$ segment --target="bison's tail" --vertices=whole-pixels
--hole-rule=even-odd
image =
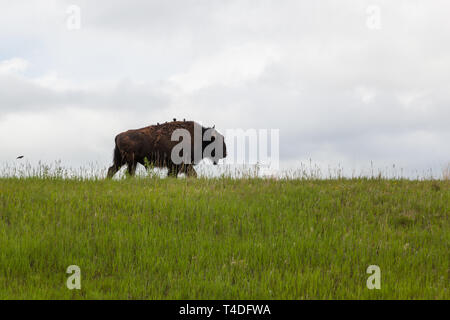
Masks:
[[[122,159],[121,154],[116,141],[113,157],[113,165],[108,169],[107,178],[112,178],[122,165]]]
[[[116,143],[114,150],[113,158],[113,162],[115,166],[120,167],[122,164],[122,156],[120,151]]]

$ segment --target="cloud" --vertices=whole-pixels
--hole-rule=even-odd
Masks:
[[[185,93],[191,93],[195,91],[206,87],[218,85],[227,86],[238,86],[244,83],[257,78],[263,73],[266,66],[278,60],[279,56],[275,48],[272,48],[251,43],[242,46],[230,48],[214,56],[200,57],[189,69],[186,73],[177,74],[169,79],[169,82],[177,86]]]
[[[0,118],[10,113],[25,112],[38,112],[51,111],[55,109],[73,108],[109,111],[116,112],[124,112],[132,110],[136,112],[148,112],[160,109],[168,104],[168,98],[162,90],[143,83],[137,83],[129,79],[119,79],[116,83],[108,85],[95,85],[91,83],[87,86],[73,83],[72,81],[61,78],[55,73],[50,73],[34,78],[22,74],[28,65],[26,60],[19,58],[15,58],[0,62],[0,101],[1,109]]]
[[[324,165],[340,163],[344,166],[365,168],[373,160],[383,166],[394,163],[399,166],[420,170],[431,168],[437,170],[450,160],[450,151],[447,146],[450,129],[447,123],[450,116],[450,26],[446,12],[450,5],[445,1],[361,1],[356,4],[352,1],[212,1],[109,1],[76,1],[81,10],[81,30],[66,29],[66,9],[72,2],[52,1],[30,4],[24,1],[16,1],[6,4],[0,14],[0,142],[6,151],[0,155],[0,161],[11,158],[19,150],[30,150],[49,159],[61,157],[79,163],[88,162],[95,157],[105,164],[110,161],[111,142],[115,134],[124,130],[176,118],[192,119],[225,130],[229,128],[280,129],[281,164],[293,164],[310,159]],[[373,31],[366,25],[368,4],[380,6],[381,28]],[[15,135],[20,143],[10,138]]]
[[[0,74],[4,75],[13,74],[23,73],[27,68],[29,63],[25,60],[20,58],[11,58],[13,59],[5,60],[0,62]]]

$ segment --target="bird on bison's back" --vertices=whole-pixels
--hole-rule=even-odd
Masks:
[[[222,135],[213,128],[206,128],[193,121],[177,121],[173,118],[174,122],[167,122],[138,129],[130,130],[118,134],[115,138],[115,144],[113,164],[108,170],[108,178],[112,178],[115,174],[122,166],[127,165],[129,174],[134,175],[138,162],[146,167],[152,166],[157,167],[167,167],[169,171],[169,176],[176,176],[180,173],[184,173],[188,176],[195,176],[197,175],[193,166],[195,164],[194,153],[194,128],[201,128],[201,158],[204,158],[204,152],[207,147],[218,139],[216,143],[223,141],[222,150],[217,153],[215,149],[211,152],[211,159],[216,166],[219,159],[226,158],[226,146]],[[191,140],[191,160],[177,165],[171,158],[173,148],[181,142],[171,140],[173,132],[178,129],[184,129],[190,134]],[[205,132],[211,133],[210,139],[206,138]]]

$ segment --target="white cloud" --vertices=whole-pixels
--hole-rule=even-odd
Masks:
[[[5,61],[0,61],[0,74],[4,75],[19,74],[25,72],[28,67],[28,63],[29,62],[24,59],[18,58],[11,58],[13,59],[3,60]]]
[[[269,64],[279,61],[280,56],[276,49],[261,45],[251,43],[242,46],[230,48],[214,56],[201,57],[195,62],[192,65],[186,73],[178,74],[171,77],[169,81],[177,86],[186,93],[192,93],[193,91],[212,86],[238,86],[250,80],[257,79]]]
[[[358,86],[355,90],[356,95],[359,97],[364,104],[368,104],[374,101],[374,100],[376,96],[376,90],[375,90],[372,88],[367,87],[363,86]]]

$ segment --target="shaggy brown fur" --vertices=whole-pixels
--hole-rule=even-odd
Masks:
[[[118,134],[115,139],[114,162],[108,171],[108,178],[112,178],[117,171],[125,164],[128,166],[128,173],[133,176],[138,162],[144,166],[165,167],[169,168],[169,176],[176,176],[182,172],[189,176],[197,176],[193,167],[194,161],[194,151],[191,152],[192,158],[191,163],[176,165],[171,159],[172,148],[180,142],[178,141],[171,141],[171,137],[174,130],[179,129],[186,129],[191,134],[191,150],[194,150],[194,121],[174,121],[167,123],[153,125],[139,129],[131,130]],[[206,147],[211,141],[202,142],[202,153]],[[226,146],[223,142],[223,157],[226,157]],[[196,124],[202,128],[202,134],[208,129]]]

